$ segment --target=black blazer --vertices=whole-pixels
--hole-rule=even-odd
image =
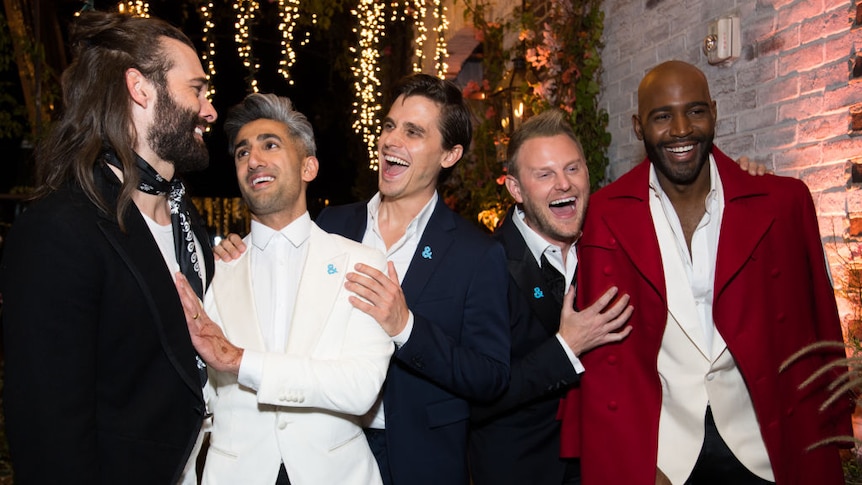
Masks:
[[[388,456],[395,485],[467,485],[469,481],[467,466],[467,437],[469,422],[469,401],[488,401],[499,395],[508,384],[510,343],[505,299],[506,285],[503,247],[455,214],[439,199],[401,285],[408,305],[414,316],[414,327],[408,342],[394,353],[383,390],[386,419],[386,437]],[[324,229],[358,241],[362,241],[367,220],[366,202],[325,209],[316,222]]]
[[[472,477],[475,485],[561,485],[566,464],[559,458],[560,426],[556,418],[559,402],[571,385],[578,382],[579,378],[555,335],[558,331],[562,303],[552,296],[536,260],[512,220],[512,209],[493,237],[505,247],[508,272],[508,301],[512,344],[510,385],[505,393],[491,405],[474,406],[469,448]]]
[[[172,276],[144,220],[133,203],[125,213],[126,232],[121,232],[114,213],[101,213],[77,185],[70,184],[34,203],[19,217],[9,234],[0,268],[0,289],[4,298],[2,319],[6,368],[4,395],[7,433],[17,484],[175,484],[185,464],[201,426],[205,408],[193,349]],[[113,207],[120,185],[109,169],[99,163],[94,170],[96,187]],[[213,276],[214,265],[207,235],[199,223],[193,228],[204,249],[208,280]]]

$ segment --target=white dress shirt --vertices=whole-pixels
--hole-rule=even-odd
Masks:
[[[312,223],[307,212],[279,231],[252,220],[251,231],[250,264],[255,305],[261,332],[267,351],[280,353],[284,352],[294,310],[302,272],[308,249],[307,245]],[[264,353],[246,349],[243,354],[237,382],[254,390],[259,390],[263,369]]]
[[[723,188],[716,167],[714,159],[710,153],[709,162],[711,185],[705,200],[706,211],[693,234],[690,254],[678,216],[671,202],[659,184],[654,165],[650,170],[650,191],[653,197],[651,207],[662,211],[669,223],[694,296],[707,349],[712,349],[715,327],[712,313],[714,280],[717,250],[724,203]]]
[[[551,244],[534,230],[526,224],[524,212],[519,206],[515,206],[513,213],[513,223],[522,235],[528,249],[532,254],[537,265],[541,267],[541,258],[544,254],[547,261],[565,277],[565,293],[571,290],[578,262],[575,244],[570,245],[564,265],[562,256],[563,252],[561,248],[555,245]],[[556,337],[577,373],[583,373],[586,369],[558,331]]]
[[[362,240],[362,244],[378,249],[385,254],[387,261],[394,263],[400,285],[405,276],[438,200],[438,195],[436,191],[431,198],[417,215],[408,225],[404,234],[399,240],[387,248],[379,228],[378,213],[382,197],[378,191],[367,204],[367,218],[366,229]],[[363,425],[367,427],[381,429],[385,428],[385,417],[381,398],[378,401],[368,414]],[[408,311],[408,321],[403,331],[392,338],[397,348],[404,345],[409,338],[413,328],[414,318],[412,311]]]

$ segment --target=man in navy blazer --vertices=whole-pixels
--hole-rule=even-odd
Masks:
[[[584,369],[578,357],[596,346],[621,340],[630,333],[631,327],[620,328],[633,312],[627,294],[615,299],[616,289],[609,290],[594,302],[582,302],[580,312],[574,310],[574,292],[571,288],[578,262],[575,245],[580,236],[590,192],[589,175],[582,147],[561,110],[551,109],[532,117],[513,133],[508,146],[506,186],[516,203],[494,236],[505,248],[509,278],[508,297],[512,343],[510,384],[505,393],[491,403],[475,404],[472,410],[469,455],[472,481],[476,485],[556,485],[581,483],[578,459],[560,459],[560,424],[556,417],[559,403],[569,388],[577,384]]]
[[[395,88],[394,101],[384,121],[378,144],[379,165],[379,192],[368,202],[324,209],[317,221],[321,228],[384,250],[388,260],[388,275],[361,264],[348,278],[347,288],[365,299],[353,298],[354,305],[373,316],[397,344],[382,393],[382,406],[371,410],[366,431],[386,484],[468,485],[467,448],[470,402],[490,401],[504,391],[509,381],[510,339],[506,301],[507,281],[503,248],[453,212],[441,200],[435,188],[441,171],[454,165],[469,146],[472,134],[469,114],[458,88],[449,82],[419,73],[404,78]]]

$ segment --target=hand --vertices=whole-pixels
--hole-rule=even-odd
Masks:
[[[350,296],[349,301],[353,306],[374,318],[391,337],[399,334],[405,328],[408,318],[409,312],[403,292],[400,286],[394,263],[388,262],[388,276],[375,268],[361,263],[355,266],[356,272],[347,273],[345,288],[359,296]]]
[[[237,375],[244,350],[231,344],[224,335],[220,327],[213,322],[204,311],[199,299],[182,273],[178,272],[176,276],[176,287],[181,300],[191,338],[193,345],[200,356],[209,366],[218,371],[227,372]]]
[[[215,259],[225,262],[229,262],[240,257],[247,249],[240,236],[234,233],[230,233],[215,247],[213,249]]]
[[[574,295],[574,288],[570,288],[564,299],[559,332],[576,356],[602,345],[613,342],[618,342],[627,337],[632,330],[632,326],[627,326],[621,330],[617,331],[630,317],[633,312],[633,307],[628,304],[630,298],[627,294],[622,296],[615,304],[603,312],[619,291],[616,287],[612,287],[591,305],[579,313],[573,309]]]
[[[737,161],[738,165],[742,170],[747,172],[751,175],[756,176],[760,176],[766,174],[772,174],[773,172],[767,169],[766,165],[755,162],[751,160],[746,156],[741,156]]]

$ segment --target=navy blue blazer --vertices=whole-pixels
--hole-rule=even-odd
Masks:
[[[508,273],[508,302],[512,343],[510,384],[506,392],[492,403],[473,406],[469,455],[472,478],[475,485],[503,485],[507,484],[556,485],[562,483],[566,465],[560,458],[560,422],[556,419],[560,400],[571,386],[579,381],[579,377],[556,336],[559,326],[562,302],[554,297],[534,257],[512,219],[514,215],[511,208],[505,220],[493,236],[505,247]]]
[[[439,199],[401,284],[407,304],[414,316],[414,327],[408,342],[394,352],[383,389],[388,457],[395,485],[465,485],[469,483],[466,448],[470,411],[469,401],[490,401],[504,391],[509,381],[510,340],[506,299],[506,279],[504,251],[501,246],[451,210]],[[356,203],[344,206],[328,208],[320,214],[317,223],[323,229],[359,241],[364,237],[367,220],[367,203]]]

